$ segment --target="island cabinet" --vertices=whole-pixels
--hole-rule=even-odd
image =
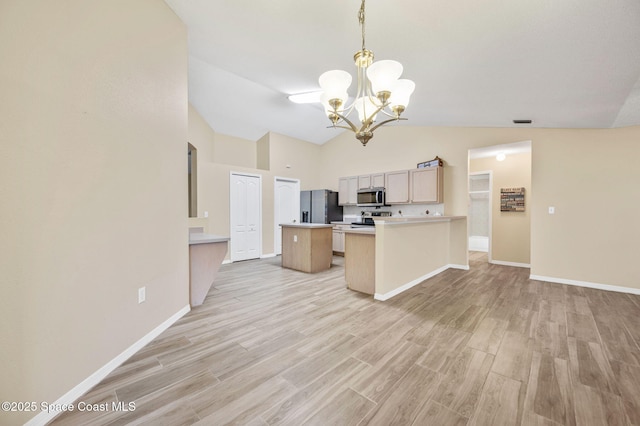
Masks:
[[[358,180],[358,176],[354,176],[348,177],[339,178],[338,205],[356,205],[357,201]]]
[[[425,204],[432,203],[442,203],[443,185],[443,171],[442,167],[431,167],[427,168],[415,169],[410,171],[410,203],[421,203]]]
[[[360,292],[372,295],[375,293],[375,259],[376,255],[375,248],[375,230],[351,230],[345,232],[345,280],[349,289]]]
[[[385,195],[387,204],[405,204],[410,202],[409,193],[409,170],[403,170],[401,171],[389,172],[385,173],[385,185],[386,193]]]
[[[302,223],[300,224],[281,224],[282,228],[282,266],[288,268],[310,273],[314,273],[329,269],[331,265],[333,253],[332,246],[332,231],[333,225],[327,224]]]

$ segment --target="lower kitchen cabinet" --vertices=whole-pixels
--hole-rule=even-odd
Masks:
[[[333,243],[332,245],[333,249],[333,253],[337,255],[344,255],[345,249],[345,238],[344,229],[349,229],[351,225],[334,225],[333,232]]]

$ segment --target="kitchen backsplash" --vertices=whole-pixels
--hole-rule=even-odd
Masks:
[[[405,205],[395,205],[378,208],[372,207],[344,206],[343,210],[343,214],[345,217],[345,221],[350,221],[351,218],[359,217],[363,211],[392,211],[392,217],[407,217],[426,216],[428,211],[428,215],[433,216],[436,212],[444,216],[444,204],[426,204],[422,205],[418,204],[409,204]]]

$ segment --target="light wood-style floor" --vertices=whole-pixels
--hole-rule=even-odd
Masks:
[[[332,270],[310,275],[280,268],[278,258],[224,265],[204,305],[193,310],[79,400],[92,403],[119,401],[136,403],[135,412],[67,413],[56,419],[55,424],[112,424],[293,425],[608,425],[640,424],[640,296],[528,280],[529,269],[490,265],[482,253],[472,253],[470,271],[449,270],[384,303],[345,289],[343,259],[336,256]]]

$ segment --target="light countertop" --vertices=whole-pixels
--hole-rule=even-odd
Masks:
[[[374,219],[376,224],[393,225],[407,224],[414,223],[420,223],[445,222],[456,220],[466,219],[466,216],[426,216],[404,217],[396,216],[398,217],[387,217],[378,219]]]
[[[334,225],[330,224],[312,223],[281,223],[280,226],[285,227],[307,228],[309,229],[320,228],[333,228]]]
[[[199,233],[190,233],[189,238],[189,245],[200,244],[217,243],[230,241],[229,237],[220,236],[211,234]]]

